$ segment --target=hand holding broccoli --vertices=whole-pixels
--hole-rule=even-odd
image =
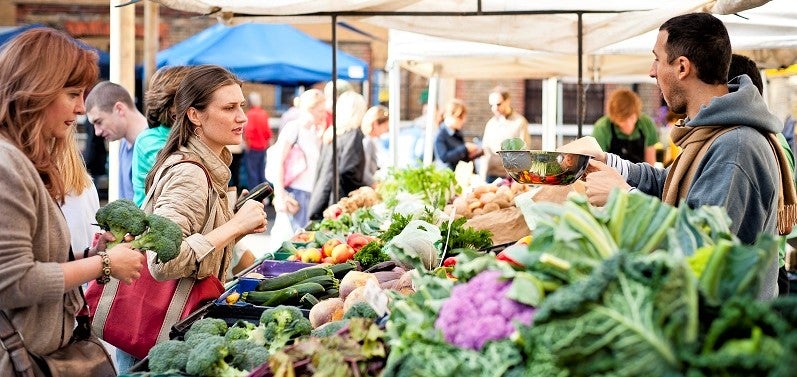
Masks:
[[[164,263],[178,256],[183,237],[182,229],[174,222],[164,217],[153,214],[147,214],[136,206],[131,200],[121,199],[108,204],[97,211],[96,218],[99,226],[113,235],[114,241],[108,242],[106,237],[106,247],[113,247],[122,242],[132,241],[130,247],[142,250],[150,250],[156,253],[158,262]]]

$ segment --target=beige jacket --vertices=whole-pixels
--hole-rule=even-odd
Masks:
[[[22,335],[29,350],[41,354],[49,354],[67,343],[72,334],[75,315],[82,303],[77,289],[64,293],[64,275],[60,263],[67,262],[70,243],[70,237],[66,223],[57,203],[50,197],[38,173],[28,158],[12,144],[0,137],[0,219],[0,309],[8,315],[14,326]],[[0,376],[14,376],[13,370],[7,352],[0,346]]]
[[[201,233],[210,212],[209,202],[211,197],[206,175],[202,168],[192,163],[180,163],[165,170],[158,181],[154,183],[153,199],[144,205],[145,210],[168,218],[176,223],[182,228],[184,237],[178,257],[166,263],[155,263],[155,254],[148,251],[148,264],[153,277],[159,280],[167,280],[185,277],[204,278],[214,274],[224,283],[226,276],[226,272],[231,260],[234,241],[225,246],[223,250],[217,250]],[[214,229],[228,221],[232,216],[227,197],[227,187],[231,174],[228,166],[232,159],[231,153],[225,148],[221,157],[217,156],[199,139],[192,137],[186,147],[181,147],[180,152],[189,154],[202,163],[210,174],[213,189],[219,198],[213,204],[216,208],[216,214],[210,229]],[[164,167],[183,158],[181,153],[175,153],[166,160]]]

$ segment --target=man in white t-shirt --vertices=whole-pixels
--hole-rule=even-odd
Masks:
[[[531,140],[528,130],[528,123],[526,119],[512,108],[509,92],[505,88],[498,86],[491,91],[488,97],[488,101],[494,116],[487,122],[482,140],[483,144],[484,155],[479,162],[479,173],[488,183],[508,176],[501,162],[501,157],[495,152],[501,149],[501,144],[505,139],[518,137],[523,139],[527,147],[530,147]]]

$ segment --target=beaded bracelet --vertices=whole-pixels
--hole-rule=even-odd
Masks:
[[[108,256],[106,251],[98,251],[97,254],[101,257],[102,265],[102,275],[96,279],[96,283],[103,285],[110,281],[111,272],[110,263],[110,259]]]

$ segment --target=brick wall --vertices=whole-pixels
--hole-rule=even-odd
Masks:
[[[524,110],[524,84],[523,80],[458,80],[456,86],[455,95],[464,101],[468,110],[468,118],[463,129],[463,134],[467,137],[482,137],[485,126],[487,122],[493,115],[492,111],[489,105],[488,98],[490,91],[498,85],[505,87],[509,92],[513,108],[522,114]]]

